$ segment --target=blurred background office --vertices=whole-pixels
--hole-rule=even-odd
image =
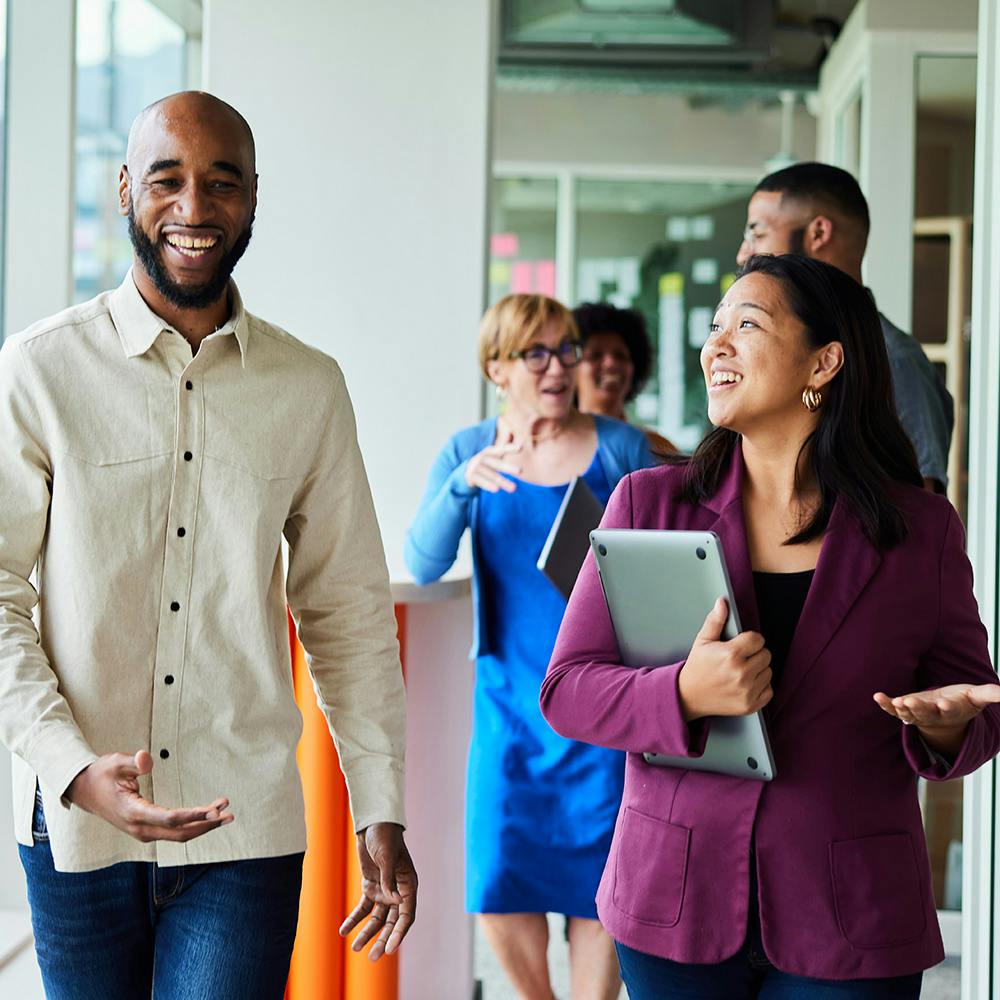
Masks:
[[[957,401],[949,496],[966,520],[982,613],[995,643],[1000,545],[997,494],[1000,471],[1000,119],[1000,8],[988,0],[465,0],[0,0],[1,324],[7,333],[120,282],[131,254],[115,191],[130,121],[147,102],[189,86],[208,89],[241,109],[255,129],[261,181],[254,240],[235,274],[248,307],[339,358],[352,391],[398,602],[412,724],[408,745],[410,841],[422,875],[421,917],[398,963],[373,984],[338,949],[322,921],[341,909],[348,875],[341,800],[310,813],[340,827],[316,848],[290,996],[465,999],[479,989],[491,1000],[509,996],[462,909],[462,809],[472,678],[467,555],[438,585],[417,589],[403,568],[402,542],[432,458],[454,428],[474,422],[496,405],[480,386],[473,336],[484,307],[509,292],[544,292],[572,307],[589,300],[641,311],[654,344],[654,370],[627,415],[688,450],[704,431],[704,389],[696,360],[716,303],[733,278],[749,193],[765,172],[798,160],[820,158],[856,174],[873,212],[865,278],[889,319],[919,339]],[[992,764],[964,782],[922,790],[934,881],[950,959],[927,983],[925,996],[1000,997],[1000,923],[992,893],[999,877],[996,767]],[[10,819],[5,768],[0,771],[0,995],[29,999],[39,993]]]

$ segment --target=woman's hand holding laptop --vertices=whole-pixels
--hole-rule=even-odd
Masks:
[[[707,716],[736,716],[749,715],[762,709],[772,699],[770,653],[765,646],[763,635],[748,630],[727,641],[721,638],[729,613],[727,601],[720,597],[713,606],[697,636],[684,666],[678,676],[678,685],[684,718],[689,722]]]

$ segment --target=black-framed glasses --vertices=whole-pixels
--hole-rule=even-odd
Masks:
[[[578,365],[582,358],[582,346],[580,341],[565,339],[554,349],[539,344],[533,345],[523,350],[511,352],[508,358],[523,360],[528,370],[534,373],[541,373],[547,370],[554,356],[565,370]]]

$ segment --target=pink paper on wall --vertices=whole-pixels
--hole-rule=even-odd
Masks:
[[[516,261],[511,265],[510,288],[512,293],[529,293],[533,292],[534,265],[531,261]]]
[[[517,234],[513,233],[496,233],[491,236],[490,249],[491,256],[495,258],[513,258],[517,256],[519,251],[519,242]]]
[[[536,261],[535,268],[535,291],[553,298],[555,297],[556,281],[556,275],[555,262],[551,260]]]

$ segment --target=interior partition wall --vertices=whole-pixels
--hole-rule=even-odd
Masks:
[[[404,583],[403,540],[436,453],[452,433],[480,417],[480,381],[475,342],[484,301],[495,8],[492,0],[445,0],[407,4],[378,0],[355,4],[308,0],[282,5],[269,0],[206,0],[203,45],[204,86],[241,110],[255,131],[260,182],[254,238],[236,274],[247,308],[339,360],[350,391],[393,581]],[[459,793],[443,808],[440,786],[456,787],[455,773],[464,763],[468,745],[449,704],[456,691],[468,693],[473,668],[466,658],[471,610],[467,599],[438,604],[408,603],[405,619],[410,718],[407,748],[407,840],[421,872],[421,915],[400,956],[399,992],[409,1000],[467,999],[472,955],[471,921],[462,904],[463,818]]]

